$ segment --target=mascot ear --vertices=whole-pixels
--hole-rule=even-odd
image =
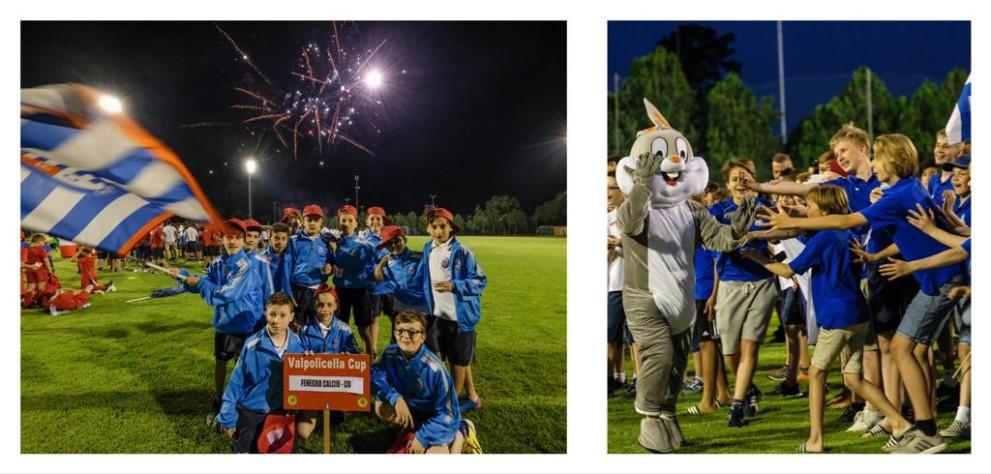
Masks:
[[[648,116],[657,129],[670,129],[671,127],[669,123],[652,103],[644,97],[644,103],[646,110]]]
[[[623,157],[618,163],[616,167],[616,178],[617,184],[623,194],[628,196],[631,191],[634,184],[629,170],[635,169],[635,161],[629,157]]]

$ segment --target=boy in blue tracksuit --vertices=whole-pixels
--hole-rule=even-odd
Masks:
[[[391,224],[384,207],[374,206],[368,208],[366,212],[366,228],[361,235],[364,240],[375,250],[375,262],[379,262],[384,257],[389,255],[389,251],[381,245],[383,241],[382,233],[385,227]],[[376,335],[378,331],[378,317],[383,313],[392,321],[398,312],[395,305],[395,299],[393,293],[393,285],[377,280],[372,280],[369,288],[370,300],[370,310]]]
[[[329,262],[334,265],[334,284],[340,299],[340,310],[337,316],[349,324],[352,313],[366,352],[374,358],[376,353],[377,325],[372,316],[369,288],[371,284],[371,274],[376,261],[374,248],[357,235],[357,223],[358,211],[353,206],[345,205],[338,210],[338,220],[341,230],[341,236],[337,242],[331,244],[332,250]]]
[[[300,325],[304,324],[315,316],[314,298],[316,289],[325,282],[333,269],[330,262],[332,250],[330,237],[322,233],[324,213],[320,206],[313,204],[303,207],[303,226],[300,231],[290,237],[289,250],[292,260],[290,281],[297,310],[295,314],[295,322]]]
[[[292,272],[292,254],[288,252],[290,231],[288,224],[279,222],[272,226],[270,239],[271,245],[261,254],[268,262],[272,280],[272,292],[282,292],[292,296],[291,276]]]
[[[416,431],[408,449],[412,453],[461,453],[463,445],[475,452],[480,452],[472,423],[467,420],[461,421],[461,412],[451,377],[440,358],[426,348],[426,320],[422,314],[407,310],[397,314],[394,332],[397,342],[387,347],[382,356],[372,367],[371,376],[372,388],[375,399],[375,413],[380,419]]]
[[[245,343],[223,396],[223,401],[218,420],[224,434],[232,439],[233,453],[257,452],[258,439],[267,415],[281,410],[283,389],[282,360],[286,353],[305,353],[305,347],[297,335],[287,329],[293,318],[293,305],[291,297],[283,293],[277,293],[269,299],[265,316],[266,324],[264,328],[250,336]]]
[[[239,219],[227,220],[222,240],[225,254],[213,261],[204,276],[188,275],[177,269],[171,269],[170,275],[182,281],[186,290],[201,295],[207,304],[214,308],[212,324],[215,330],[214,345],[214,381],[215,399],[207,416],[208,425],[213,423],[220,408],[220,401],[227,373],[227,361],[237,357],[247,336],[251,334],[264,310],[263,286],[258,275],[253,269],[250,257],[243,251],[245,228]]]
[[[442,208],[430,208],[426,213],[427,226],[432,239],[425,244],[422,259],[417,272],[416,280],[421,286],[430,314],[437,318],[432,336],[436,338],[435,346],[439,348],[441,354],[452,364],[456,391],[460,393],[463,386],[468,397],[461,402],[463,412],[480,407],[481,403],[473,379],[470,364],[474,357],[476,344],[475,329],[480,319],[480,298],[487,284],[487,278],[470,249],[461,245],[454,236],[461,229],[454,223],[452,212]]]
[[[398,226],[385,226],[381,232],[380,243],[375,247],[379,254],[379,260],[373,272],[376,283],[387,288],[387,292],[393,297],[394,311],[389,317],[394,326],[394,315],[405,309],[411,309],[423,313],[429,313],[424,296],[422,286],[414,283],[417,270],[422,259],[422,253],[411,251],[406,245],[406,235],[404,229]],[[434,319],[431,314],[427,314],[428,326],[428,335],[432,328]],[[435,341],[428,337],[427,343],[429,348],[436,353],[438,348],[431,346]]]
[[[350,326],[335,317],[339,304],[336,290],[326,285],[322,285],[316,291],[316,308],[317,318],[308,322],[299,332],[299,336],[308,353],[347,354],[356,354],[360,352],[355,342]],[[308,438],[315,427],[319,411],[304,411],[298,416],[297,427],[297,434],[304,439]]]

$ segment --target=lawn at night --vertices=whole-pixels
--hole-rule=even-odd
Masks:
[[[130,272],[116,273],[100,272],[101,281],[114,280],[119,291],[92,298],[91,308],[53,318],[36,310],[21,312],[21,452],[26,453],[230,453],[229,441],[204,423],[212,392],[213,336],[210,310],[198,296],[188,294],[127,304],[125,301],[173,284],[163,275]],[[475,422],[483,450],[488,453],[564,453],[566,436],[566,239],[552,238],[468,236],[460,239],[474,251],[490,280],[482,301],[482,321],[478,328],[478,351],[475,376],[484,407],[464,415]],[[354,414],[334,429],[333,452],[385,452],[396,432],[368,415]],[[72,262],[56,258],[57,273],[66,287],[78,288],[79,277]],[[303,452],[321,452],[320,431],[303,445]],[[387,317],[380,320],[380,347],[385,347],[390,333]],[[426,237],[410,237],[410,248],[420,249]]]

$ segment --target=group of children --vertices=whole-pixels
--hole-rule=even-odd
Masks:
[[[351,205],[342,206],[337,213],[338,229],[324,228],[324,211],[319,205],[308,205],[301,210],[285,208],[282,221],[265,230],[256,221],[226,220],[219,238],[224,252],[210,264],[204,276],[191,275],[184,270],[170,269],[170,274],[214,309],[215,398],[207,422],[216,422],[233,441],[234,452],[258,452],[261,429],[268,415],[283,413],[281,361],[285,353],[359,353],[349,322],[353,316],[365,353],[377,357],[378,316],[383,313],[391,319],[392,342],[373,365],[372,380],[376,416],[401,427],[409,437],[404,452],[480,452],[473,424],[460,416],[465,411],[482,407],[470,369],[475,353],[475,328],[480,318],[480,297],[488,281],[473,253],[454,236],[460,231],[448,209],[430,208],[424,213],[431,238],[420,255],[407,249],[405,230],[390,223],[382,207],[368,208],[365,231],[358,232],[358,211]],[[296,434],[306,439],[316,427],[316,413],[296,412]],[[259,253],[257,243],[267,229],[270,245]],[[227,360],[237,361],[227,382]],[[453,367],[449,373],[444,360]]]
[[[77,253],[70,258],[77,264],[77,270],[80,275],[80,288],[76,290],[65,288],[56,274],[48,236],[40,233],[31,235],[28,241],[22,230],[20,275],[21,287],[21,309],[40,308],[46,313],[57,316],[76,310],[88,308],[90,304],[90,295],[116,291],[116,287],[112,281],[105,284],[99,283],[97,276],[97,251],[90,247],[80,247]]]
[[[763,209],[749,236],[750,242],[735,252],[719,253],[699,247],[695,254],[697,311],[693,331],[696,374],[700,374],[701,401],[687,411],[690,416],[711,413],[728,404],[730,427],[744,427],[757,413],[761,394],[753,383],[759,352],[771,315],[776,309],[785,332],[788,354],[784,366],[769,377],[780,382],[775,394],[800,397],[799,379],[809,380],[810,433],[798,452],[825,452],[823,426],[826,372],[838,358],[844,384],[853,394],[835,402],[855,405],[849,431],[861,432],[865,438],[887,437],[883,451],[903,453],[934,453],[947,448],[945,439],[970,436],[970,332],[969,289],[970,219],[970,157],[962,144],[948,146],[945,133],[939,131],[934,156],[939,170],[923,183],[917,151],[910,138],[899,133],[880,135],[870,144],[867,133],[849,123],[836,132],[817,166],[808,173],[797,173],[786,154],[772,159],[773,181],[758,184],[753,161],[732,157],[721,166],[726,188],[711,183],[700,199],[723,224],[745,198],[755,195]],[[940,431],[936,424],[936,384],[932,347],[942,333],[940,352],[953,354],[952,333],[959,336],[960,398],[955,422]],[[614,288],[621,292],[622,282],[616,285],[613,267],[620,254],[610,231],[610,386],[621,385],[622,362],[621,306],[612,305]],[[623,198],[610,177],[609,204],[616,207]],[[723,365],[735,373],[733,390],[728,389]],[[903,411],[903,399],[912,407]]]

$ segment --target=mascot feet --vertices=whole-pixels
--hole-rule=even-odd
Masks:
[[[662,454],[669,453],[676,449],[680,446],[680,441],[675,443],[675,436],[669,430],[670,423],[659,417],[644,417],[641,422],[641,432],[638,440],[640,445],[649,451]]]

